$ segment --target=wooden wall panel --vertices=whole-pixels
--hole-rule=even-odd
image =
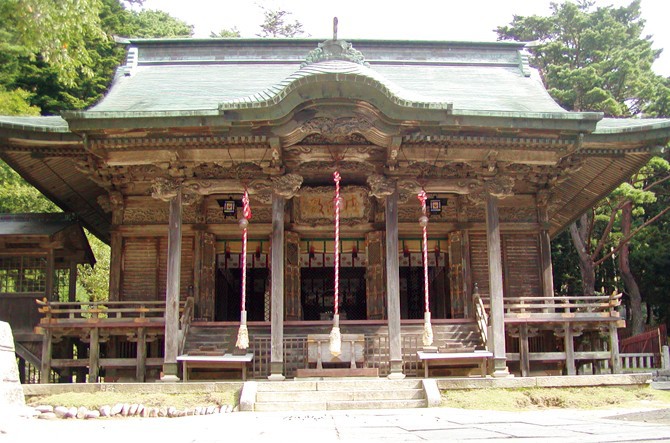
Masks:
[[[180,300],[185,300],[189,293],[189,287],[193,285],[194,279],[194,237],[182,237],[181,258],[180,295]],[[158,276],[159,300],[165,299],[165,295],[167,279],[167,237],[160,237],[159,261]]]
[[[480,295],[488,297],[490,293],[489,288],[488,254],[486,232],[470,232],[469,235],[472,284],[477,284]]]
[[[158,239],[153,237],[146,237],[144,238],[125,238],[123,241],[123,248],[120,298],[123,301],[138,300],[154,300],[158,299],[157,290],[157,267]]]
[[[537,233],[516,233],[514,234],[502,234],[502,241],[503,263],[505,296],[512,297],[535,296],[542,296],[541,263],[539,238]]]

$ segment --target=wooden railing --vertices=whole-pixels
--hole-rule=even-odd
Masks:
[[[181,317],[180,318],[180,329],[181,339],[179,345],[178,354],[182,354],[185,344],[189,329],[194,317],[194,297],[188,297],[185,302]]]
[[[623,372],[648,371],[656,368],[660,366],[657,361],[658,360],[658,356],[652,353],[620,353],[621,364]]]
[[[163,322],[165,317],[165,301],[122,301],[118,302],[112,301],[86,302],[55,302],[37,299],[38,312],[44,316],[40,319],[40,326],[52,326],[81,323],[92,324],[98,323],[103,324],[107,323],[112,324],[123,322]],[[184,312],[187,301],[182,301],[180,305],[180,312]]]
[[[521,321],[525,319],[529,321],[535,321],[575,319],[587,320],[616,319],[620,316],[617,310],[621,303],[622,294],[614,294],[610,295],[578,296],[555,296],[551,297],[539,296],[517,297],[503,297],[503,303],[506,321]],[[483,299],[484,308],[488,311],[490,304],[489,297]]]
[[[477,286],[475,286],[473,297],[474,304],[475,310],[475,316],[477,325],[481,338],[482,342],[484,345],[485,349],[488,349],[488,316],[483,300],[479,294]]]

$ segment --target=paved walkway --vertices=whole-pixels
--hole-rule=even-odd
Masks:
[[[445,408],[429,409],[287,413],[243,413],[175,418],[149,418],[81,420],[57,420],[49,421],[24,418],[0,421],[0,442],[20,442],[55,441],[108,443],[151,442],[227,443],[232,442],[301,442],[324,443],[334,441],[356,442],[445,441],[479,442],[484,440],[558,442],[670,441],[670,410],[653,411],[611,410],[584,411],[574,410],[553,410],[514,412],[478,411]]]

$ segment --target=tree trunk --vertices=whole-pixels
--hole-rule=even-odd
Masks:
[[[583,237],[575,221],[570,226],[570,232],[573,244],[578,252],[580,270],[582,279],[583,295],[588,296],[594,295],[595,281],[595,267],[593,259],[586,249],[586,242],[589,240]],[[588,222],[588,218],[585,213],[581,218],[581,223],[584,228]]]
[[[629,256],[629,242],[626,242],[621,248],[619,252],[618,263],[620,272],[628,295],[630,300],[631,324],[631,330],[633,335],[644,332],[644,323],[642,307],[642,302],[639,287],[630,269]],[[632,203],[628,202],[622,208],[622,215],[621,222],[623,239],[630,235],[632,220]]]

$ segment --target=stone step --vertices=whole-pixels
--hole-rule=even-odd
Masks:
[[[366,376],[365,378],[353,379],[348,378],[339,380],[303,380],[285,381],[280,383],[272,382],[259,382],[257,388],[257,392],[315,391],[335,391],[339,390],[350,391],[400,390],[405,389],[423,389],[421,380],[402,380],[372,379]]]
[[[306,402],[356,401],[399,400],[421,400],[426,398],[422,389],[402,389],[398,390],[371,391],[373,390],[355,391],[290,391],[276,392],[262,391],[257,393],[256,402],[261,403],[290,402],[292,401],[301,402]]]
[[[262,403],[256,403],[255,407],[255,411],[261,412],[282,411],[312,411],[335,410],[375,409],[425,408],[427,404],[426,400],[421,399],[419,400],[386,400],[364,401],[321,401],[299,402],[284,402]]]

